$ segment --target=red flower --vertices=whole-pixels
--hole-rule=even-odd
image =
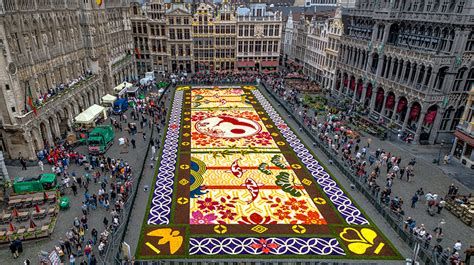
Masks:
[[[225,219],[227,218],[231,220],[234,220],[234,217],[238,214],[233,212],[232,211],[228,209],[225,211],[220,211],[219,214],[221,214],[221,218]]]
[[[268,243],[267,240],[262,238],[262,239],[259,240],[259,243],[253,243],[251,246],[252,248],[257,249],[261,249],[263,253],[268,254],[272,249],[276,249],[279,247],[278,244],[274,243]]]
[[[308,209],[308,207],[306,205],[306,201],[302,200],[298,200],[294,198],[290,198],[288,202],[287,200],[285,203],[285,205],[290,207],[292,210],[296,211],[301,209],[304,210]]]
[[[283,220],[289,218],[290,213],[289,211],[285,211],[281,209],[279,209],[272,215],[277,216],[278,216],[279,220]]]
[[[200,205],[199,206],[198,208],[202,210],[211,210],[211,211],[216,209],[216,207],[219,203],[216,201],[214,201],[210,198],[205,198],[203,202],[203,200],[199,200],[196,202]]]
[[[326,222],[320,215],[317,211],[308,211],[307,215],[301,214],[297,214],[296,213],[295,218],[303,222],[303,224],[326,224]]]
[[[272,221],[270,216],[268,216],[262,217],[260,214],[256,213],[252,213],[249,217],[249,218],[246,216],[242,216],[242,220],[237,222],[240,224],[275,224],[278,222],[276,221]]]

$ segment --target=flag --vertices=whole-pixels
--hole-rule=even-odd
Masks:
[[[31,91],[31,89],[28,85],[28,104],[32,109],[35,115],[37,115],[37,112],[36,107],[34,103]]]
[[[12,211],[12,216],[14,217],[18,217],[19,214],[17,209],[15,207]]]
[[[138,47],[135,47],[135,52],[139,60],[140,58],[141,60],[141,55],[139,50]]]
[[[30,219],[30,223],[29,227],[32,228],[36,228],[37,226],[32,219]]]
[[[12,222],[10,222],[9,225],[9,231],[13,232],[17,230],[16,229]]]

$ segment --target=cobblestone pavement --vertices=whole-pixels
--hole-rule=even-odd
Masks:
[[[38,261],[38,252],[42,250],[47,251],[51,251],[55,245],[59,245],[58,241],[61,237],[65,238],[65,232],[69,230],[73,225],[73,221],[76,216],[80,218],[82,215],[81,206],[84,199],[84,188],[78,188],[77,198],[73,196],[71,189],[67,189],[65,195],[71,199],[71,205],[69,209],[60,211],[56,226],[50,238],[43,239],[38,241],[27,241],[23,242],[23,247],[24,251],[18,259],[13,259],[7,245],[0,245],[0,257],[2,257],[0,264],[19,264],[27,258],[35,265]],[[137,135],[132,136],[126,131],[115,130],[116,135],[113,144],[105,155],[117,159],[122,159],[131,165],[134,178],[140,172],[148,142],[151,130],[147,127],[142,130],[139,127]],[[105,215],[109,220],[109,225],[111,222],[110,213],[100,206],[95,210],[91,210],[88,216],[88,221],[89,231],[86,232],[85,241],[91,239],[90,231],[94,228],[98,229],[99,235],[104,229],[103,219]],[[9,174],[12,178],[18,176],[33,176],[41,173],[40,167],[33,166],[21,171],[21,167],[7,167]],[[122,149],[118,143],[118,139],[123,136],[130,139],[135,138],[137,148],[134,150],[130,144],[128,153],[121,153]],[[71,165],[69,171],[70,173],[74,172],[78,175],[85,174],[84,168],[76,165]],[[89,188],[89,195],[97,194],[100,185],[91,181]],[[87,146],[80,146],[76,150],[83,154],[87,154]],[[51,172],[51,166],[45,164],[45,172]],[[144,131],[148,137],[146,141],[143,140],[142,133]],[[100,263],[101,260],[97,251],[94,249],[97,258]],[[132,218],[141,220],[142,216],[138,217],[132,215]],[[76,264],[80,262],[82,257],[76,259]],[[126,128],[126,123],[122,122],[122,127]],[[117,121],[119,116],[113,116]],[[114,203],[111,200],[111,209]],[[149,167],[148,162],[144,165]],[[132,120],[130,115],[128,121]],[[130,109],[127,113],[130,114]],[[68,264],[69,259],[66,259]]]
[[[451,147],[450,143],[440,148],[440,145],[434,146],[407,144],[399,140],[393,135],[384,141],[376,137],[362,133],[360,147],[365,146],[369,138],[371,139],[370,147],[367,153],[375,152],[378,147],[395,156],[401,156],[402,159],[401,166],[406,166],[411,159],[415,157],[417,162],[414,169],[415,176],[412,182],[408,182],[404,180],[395,179],[392,187],[392,196],[398,196],[404,200],[404,209],[406,217],[411,217],[416,221],[417,225],[424,224],[428,233],[434,234],[433,230],[442,218],[447,222],[443,227],[444,239],[441,244],[444,248],[448,247],[452,249],[452,247],[457,240],[461,240],[463,246],[460,252],[462,258],[466,257],[463,253],[465,249],[474,244],[474,229],[468,226],[448,211],[444,209],[441,213],[430,216],[427,212],[424,198],[421,198],[414,209],[410,207],[412,197],[421,186],[426,193],[429,192],[444,196],[447,194],[448,187],[451,183],[459,187],[459,194],[466,195],[473,193],[474,171],[464,167],[459,162],[454,161],[447,165],[442,165],[433,164],[433,159],[437,159],[441,149],[441,161],[445,154],[449,153]],[[386,168],[384,165],[381,169],[381,176],[377,181],[382,187],[385,183],[385,177]],[[316,155],[324,161],[325,155],[316,149]],[[370,203],[364,203],[365,199],[356,201],[364,206],[370,205]],[[301,109],[297,109],[294,114],[299,115]],[[314,117],[314,113],[307,114]],[[317,120],[324,120],[321,116]],[[331,172],[335,172],[330,166]],[[263,91],[268,95],[264,89],[260,89]],[[283,107],[278,110],[283,111]],[[345,177],[341,176],[338,180]],[[373,218],[375,216],[368,214]]]

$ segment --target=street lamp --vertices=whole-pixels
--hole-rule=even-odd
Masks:
[[[439,151],[438,156],[437,164],[440,165],[441,155],[442,149],[444,145],[445,141],[443,139],[441,142]]]

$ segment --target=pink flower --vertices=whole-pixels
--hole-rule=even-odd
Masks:
[[[262,238],[262,239],[259,240],[259,243],[253,243],[251,246],[252,248],[257,249],[261,249],[263,253],[268,254],[272,249],[276,249],[279,247],[278,244],[274,243],[270,243],[266,241],[268,240]]]
[[[217,219],[217,217],[216,215],[212,213],[212,214],[203,215],[203,213],[199,211],[195,211],[193,212],[192,213],[192,217],[190,220],[190,224],[213,224],[213,221]]]

